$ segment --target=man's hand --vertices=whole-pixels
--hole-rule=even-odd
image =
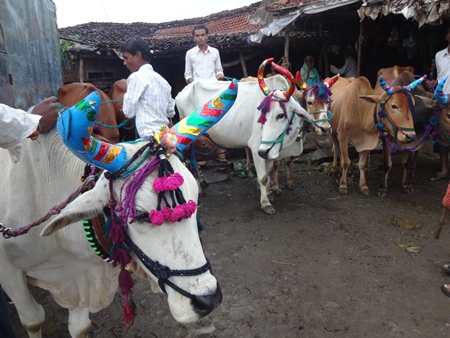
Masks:
[[[52,96],[35,105],[31,113],[33,114],[42,116],[39,122],[39,133],[45,133],[51,130],[56,124],[58,116],[58,112],[59,104],[58,99],[54,96]]]
[[[217,76],[217,80],[222,81],[220,80],[224,80],[224,74],[220,74]]]

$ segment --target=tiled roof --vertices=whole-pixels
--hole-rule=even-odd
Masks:
[[[120,23],[90,23],[59,29],[60,37],[65,38],[71,38],[83,44],[85,49],[91,48],[93,50],[119,49],[121,44],[130,37],[134,36],[138,36],[146,40],[154,51],[187,49],[194,45],[192,37],[192,31],[193,27],[199,24],[205,24],[209,30],[209,43],[214,46],[219,46],[225,48],[241,47],[247,45],[247,37],[251,34],[257,32],[262,26],[258,24],[250,24],[248,21],[248,16],[256,11],[262,2],[257,3],[237,9],[224,11],[204,17],[156,24],[148,23],[132,23],[128,24]]]

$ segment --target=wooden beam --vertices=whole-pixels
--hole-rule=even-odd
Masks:
[[[360,29],[357,47],[357,76],[360,76],[361,63],[362,57],[362,47],[364,39],[364,28],[363,21],[361,21],[360,24]]]
[[[239,55],[242,68],[243,72],[243,76],[244,78],[248,77],[248,74],[246,65],[244,57],[242,51],[239,51]]]

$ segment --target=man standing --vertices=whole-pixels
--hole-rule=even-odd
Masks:
[[[357,78],[357,71],[356,62],[352,55],[353,55],[353,49],[351,45],[347,45],[346,49],[345,50],[345,58],[344,65],[340,68],[338,68],[333,65],[330,66],[330,71],[335,74],[340,74],[341,77],[348,78],[353,77]]]
[[[435,56],[435,60],[437,72],[437,83],[445,76],[449,75],[450,71],[450,25],[446,32],[446,38],[448,45],[445,49],[438,51]],[[442,145],[437,142],[434,146],[434,152],[439,153],[440,157],[440,164],[441,168],[431,180],[434,181],[446,178],[449,176],[448,165],[448,153],[450,150],[450,145]],[[443,90],[445,94],[450,94],[450,81],[447,81],[444,86]]]
[[[127,78],[127,89],[123,99],[123,113],[128,118],[135,118],[135,123],[138,134],[141,138],[153,136],[155,133],[159,133],[162,126],[167,126],[172,123],[170,119],[175,115],[175,102],[171,95],[171,86],[160,74],[156,73],[150,63],[151,59],[151,53],[148,43],[138,37],[134,37],[125,41],[121,46],[120,50],[123,56],[125,66],[129,69],[132,74]]]
[[[185,71],[184,76],[188,84],[198,79],[212,79],[223,80],[224,76],[220,58],[219,52],[216,48],[212,47],[207,44],[208,34],[208,28],[203,25],[195,26],[192,33],[197,46],[187,51],[185,61]]]

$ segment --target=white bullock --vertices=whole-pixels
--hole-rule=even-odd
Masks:
[[[44,228],[45,223],[20,236],[9,238],[0,238],[0,283],[16,306],[21,322],[31,338],[41,337],[41,329],[45,315],[43,307],[35,301],[27,285],[34,285],[49,291],[57,303],[69,311],[69,331],[72,337],[87,337],[90,326],[89,312],[96,312],[107,307],[112,301],[117,289],[119,273],[125,272],[118,267],[114,267],[96,255],[89,244],[80,221],[101,214],[111,199],[108,181],[102,173],[94,188],[78,197]],[[211,312],[221,301],[222,296],[219,284],[211,274],[198,235],[196,214],[173,223],[165,221],[160,227],[150,224],[148,213],[156,208],[158,195],[152,190],[152,182],[157,176],[157,170],[149,175],[135,195],[134,203],[138,217],[134,222],[124,226],[125,242],[131,250],[131,257],[138,265],[134,264],[140,275],[151,281],[153,291],[161,291],[161,287],[165,290],[172,315],[180,323],[192,323]],[[21,161],[13,165],[3,150],[0,159],[3,175],[0,185],[2,200],[0,207],[1,222],[15,231],[44,215],[54,206],[65,200],[80,184],[80,178],[86,164],[73,155],[62,142],[55,128],[50,133],[39,136],[39,142],[25,141]],[[186,200],[196,201],[198,193],[196,181],[176,156],[170,156],[169,160],[175,172],[179,172],[185,180],[180,189]],[[125,153],[127,162],[146,142],[141,141],[128,144],[119,144],[120,154]],[[116,178],[112,185],[112,196],[120,204],[124,178]],[[74,117],[65,120],[69,126],[75,122]],[[146,159],[141,166],[149,162],[144,152],[140,159]],[[68,135],[72,138],[78,139],[72,130]],[[100,142],[101,147],[109,147],[106,143]],[[11,234],[10,230],[4,230],[4,234]],[[101,161],[92,161],[95,166]]]
[[[295,88],[295,81],[291,73],[285,69],[273,63],[278,71],[291,80],[289,84],[282,75],[276,75],[267,79],[263,80],[261,74],[266,64],[273,59],[268,59],[261,65],[258,76],[259,82],[240,82],[236,102],[227,114],[213,127],[208,132],[210,138],[219,145],[228,149],[241,149],[247,147],[251,150],[261,192],[260,199],[261,207],[266,214],[274,215],[275,211],[268,198],[268,191],[270,187],[269,171],[272,167],[274,160],[282,159],[288,156],[299,156],[303,150],[303,141],[296,142],[296,138],[305,119],[311,122],[314,127],[319,129],[312,118],[292,95]],[[229,81],[201,80],[196,80],[184,88],[175,98],[176,104],[181,117],[185,117],[200,106],[204,102],[225,89],[229,85]],[[261,111],[257,108],[261,106]]]

